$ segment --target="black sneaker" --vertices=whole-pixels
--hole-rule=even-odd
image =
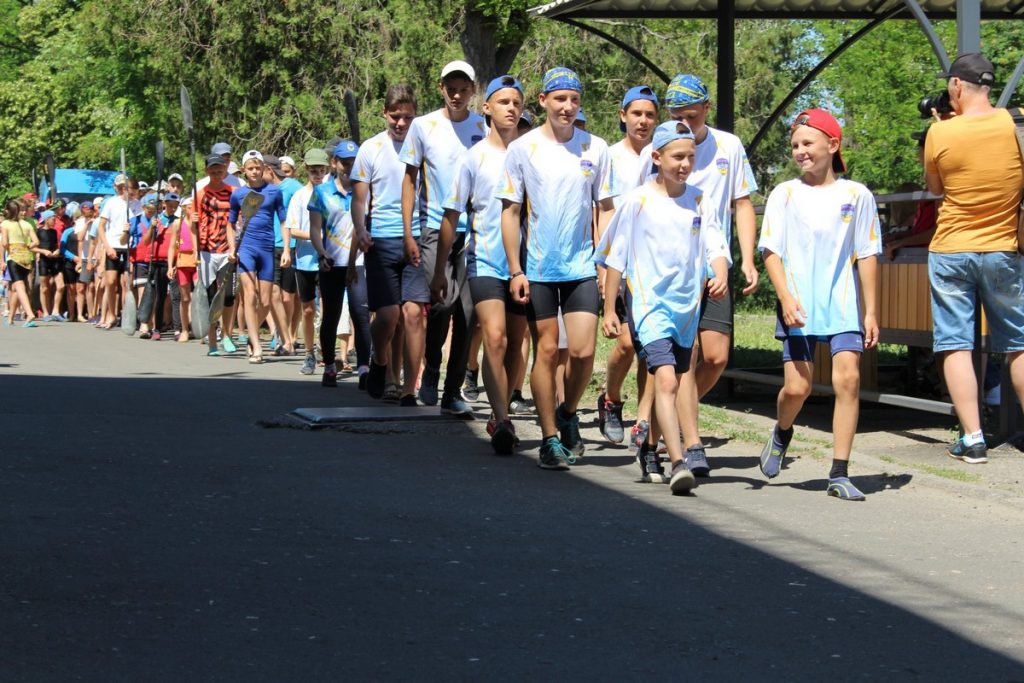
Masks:
[[[467,370],[465,379],[461,391],[463,400],[470,402],[476,402],[479,398],[478,376],[479,370]]]
[[[416,397],[412,394],[407,394],[400,398],[398,403],[400,407],[414,407],[419,406]]]
[[[378,399],[382,399],[386,387],[387,369],[387,365],[379,365],[375,362],[371,361],[369,370],[366,376],[366,391],[371,398]]]
[[[568,414],[561,405],[556,408],[555,418],[557,426],[559,430],[561,443],[577,457],[582,457],[585,451],[585,447],[583,443],[579,430],[579,418],[577,413]]]
[[[358,382],[358,390],[362,391],[366,391],[367,385],[367,379],[369,372],[363,373],[359,375]]]
[[[520,391],[514,391],[511,397],[509,408],[509,413],[515,415],[528,415],[533,413],[533,402],[525,399]]]
[[[984,441],[970,446],[964,444],[963,436],[954,442],[947,450],[948,455],[953,458],[969,464],[984,464],[988,462],[987,453],[987,446]]]
[[[337,387],[337,373],[333,364],[325,366],[324,372],[322,377],[321,386],[331,388]]]
[[[516,436],[513,424],[509,421],[504,421],[497,424],[491,437],[491,444],[496,454],[503,455],[509,455],[513,454],[516,441]]]
[[[655,449],[649,448],[645,443],[639,450],[637,454],[637,461],[641,470],[641,482],[648,483],[663,483],[666,479],[664,469],[661,464],[660,459]]]

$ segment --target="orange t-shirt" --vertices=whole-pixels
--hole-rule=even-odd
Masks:
[[[945,194],[939,208],[936,232],[929,246],[931,252],[946,253],[969,252],[1011,252],[1017,250],[1017,216],[1024,184],[1024,170],[1011,116],[1005,109],[997,109],[991,113],[978,116],[958,116],[933,124],[928,132],[925,147],[926,172],[940,175]]]

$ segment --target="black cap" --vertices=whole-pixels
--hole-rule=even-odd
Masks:
[[[206,167],[218,165],[226,166],[227,162],[223,158],[221,155],[212,154],[206,157],[205,162]]]
[[[969,53],[958,56],[947,71],[940,76],[947,79],[955,77],[970,83],[987,86],[991,86],[995,83],[994,74],[994,65],[980,53]]]
[[[282,168],[280,158],[277,156],[269,154],[264,154],[263,157],[264,164],[270,167],[277,177],[282,179],[287,177]]]

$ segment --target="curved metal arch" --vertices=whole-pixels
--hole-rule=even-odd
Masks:
[[[898,6],[868,23],[844,41],[811,70],[803,78],[772,112],[768,118],[759,129],[747,147],[748,155],[753,158],[758,146],[768,132],[777,122],[793,102],[819,74],[854,44],[885,21],[903,12],[905,7]]]
[[[952,63],[945,48],[925,13],[916,0],[903,0],[903,4],[911,13],[928,40],[931,46],[932,50],[939,62],[943,71],[947,71]],[[960,18],[958,13],[957,18],[959,24]]]
[[[668,75],[647,58],[634,47],[615,37],[601,30],[596,28],[572,19],[555,16],[553,19],[591,33],[599,37],[621,49],[642,63],[657,76],[667,85],[671,79]]]

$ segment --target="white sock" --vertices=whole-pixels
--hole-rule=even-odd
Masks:
[[[965,446],[970,446],[981,443],[984,443],[984,437],[983,432],[979,430],[973,433],[964,435],[963,440]]]

